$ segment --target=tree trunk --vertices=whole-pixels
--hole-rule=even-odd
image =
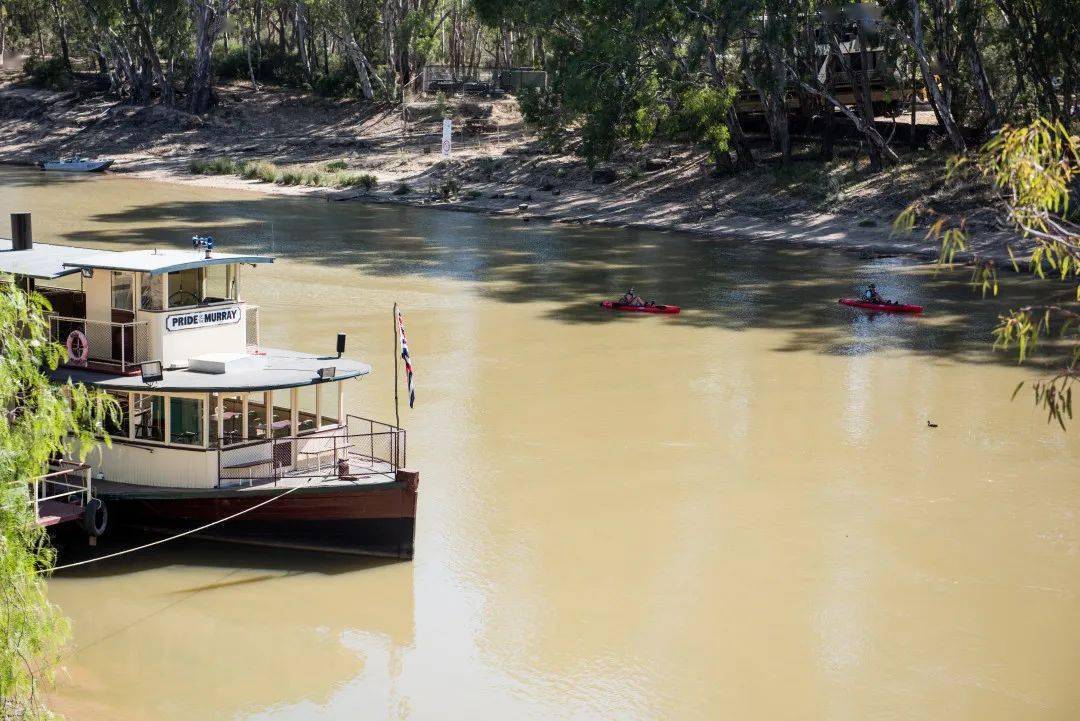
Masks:
[[[191,10],[192,22],[195,34],[193,65],[190,86],[189,111],[198,114],[208,112],[213,102],[212,73],[212,52],[214,43],[223,26],[224,14],[231,4],[231,0],[187,0]]]
[[[992,89],[984,67],[981,50],[978,45],[979,25],[980,20],[979,9],[973,6],[972,0],[965,0],[958,5],[958,12],[963,46],[971,71],[983,117],[984,129],[992,131],[1000,127],[999,113]]]
[[[860,114],[869,127],[875,127],[875,118],[869,81],[869,69],[870,57],[865,44],[864,33],[860,31],[857,35],[860,63],[857,81]],[[868,142],[868,153],[870,161],[871,170],[876,172],[884,168],[880,148],[876,143]]]
[[[735,100],[727,111],[727,124],[731,138],[736,150],[736,166],[738,170],[747,170],[753,167],[755,163],[751,147],[739,120],[736,109]]]
[[[821,145],[819,155],[820,160],[826,162],[833,161],[835,154],[834,150],[835,136],[835,110],[829,103],[822,103],[823,122],[824,124],[822,132]],[[831,93],[831,81],[827,88]]]
[[[306,81],[311,83],[313,74],[309,49],[306,6],[304,0],[296,0],[294,7],[294,39],[299,55],[301,67]]]
[[[5,0],[0,0],[0,68],[3,68],[5,63],[6,45],[6,30],[7,26]]]
[[[142,5],[143,0],[130,0],[129,8],[135,20],[135,24],[138,31],[145,55],[148,60],[156,82],[160,89],[162,103],[173,106],[174,98],[172,88],[167,81],[164,71],[146,20],[145,11]],[[146,98],[147,103],[151,98]]]
[[[253,36],[257,37],[257,24],[255,32],[251,32],[247,33],[245,44],[247,63],[249,72],[249,76],[254,92],[259,90],[255,69],[252,58],[252,48]]]
[[[278,17],[278,23],[277,27],[278,33],[278,41],[280,52],[283,55],[287,54],[288,47],[287,43],[286,26],[285,11],[284,7],[279,6],[277,11]]]
[[[912,18],[912,33],[910,40],[921,70],[924,82],[930,95],[931,102],[941,123],[948,136],[955,151],[961,153],[966,150],[966,143],[938,86],[937,81],[928,61],[923,40],[923,32],[919,4],[920,0],[909,0]]]
[[[323,48],[323,72],[324,76],[329,76],[330,72],[329,67],[329,40],[327,32],[325,30],[322,32]]]
[[[63,13],[59,5],[59,0],[52,0],[51,4],[55,17],[58,38],[60,45],[62,62],[65,69],[68,73],[72,72],[66,24]]]
[[[359,45],[351,29],[346,29],[341,38],[342,47],[353,64],[359,78],[362,94],[365,99],[370,101],[374,99],[373,89],[370,80],[369,70],[374,70]]]

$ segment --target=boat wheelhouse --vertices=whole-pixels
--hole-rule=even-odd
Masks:
[[[113,523],[173,532],[214,524],[200,535],[262,544],[407,557],[412,555],[418,474],[405,470],[406,441],[403,429],[346,413],[347,386],[370,373],[370,365],[342,357],[345,336],[339,336],[336,352],[320,355],[262,347],[259,338],[259,308],[243,299],[241,277],[273,257],[215,252],[209,239],[195,238],[197,247],[112,251],[32,243],[28,218],[12,217],[12,241],[0,240],[0,271],[15,275],[17,282],[44,295],[51,302],[50,334],[68,349],[67,362],[53,373],[55,382],[85,383],[103,389],[117,401],[122,415],[108,428],[113,444],[90,455],[94,495],[103,501]]]

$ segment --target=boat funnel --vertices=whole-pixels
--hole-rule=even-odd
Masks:
[[[16,251],[25,250],[31,250],[33,246],[31,219],[30,212],[11,213],[11,230],[12,250]]]

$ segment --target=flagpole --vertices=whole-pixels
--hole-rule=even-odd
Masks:
[[[400,429],[399,400],[399,394],[398,390],[399,380],[399,367],[400,353],[398,350],[399,340],[398,317],[398,306],[395,301],[393,309],[394,342],[393,342],[395,362],[394,363],[394,391],[395,413],[395,427]]]

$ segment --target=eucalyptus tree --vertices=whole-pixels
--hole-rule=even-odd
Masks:
[[[191,14],[191,24],[193,32],[193,57],[188,104],[191,113],[204,113],[209,110],[213,102],[212,67],[213,46],[225,26],[227,15],[234,0],[187,0]]]

